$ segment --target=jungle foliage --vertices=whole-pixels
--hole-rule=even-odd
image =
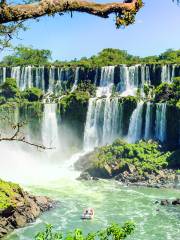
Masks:
[[[22,101],[27,102],[34,102],[39,101],[41,100],[43,96],[43,92],[39,89],[34,87],[33,88],[29,88],[21,92],[17,85],[16,80],[12,78],[7,78],[5,82],[4,83],[0,85],[0,104],[3,104],[7,102],[13,102],[22,103]]]
[[[80,59],[74,59],[69,61],[65,61],[57,60],[53,62],[51,60],[51,51],[43,49],[41,50],[23,46],[19,46],[14,48],[13,54],[4,57],[0,64],[2,66],[12,66],[43,65],[52,65],[64,67],[74,67],[81,66],[87,68],[99,67],[106,66],[124,64],[132,65],[133,64],[169,64],[173,63],[180,64],[180,50],[169,49],[163,53],[157,56],[152,56],[144,57],[134,56],[130,54],[125,50],[109,48],[104,49],[97,54],[90,57],[91,58],[83,57]]]
[[[0,210],[5,209],[10,206],[15,206],[15,196],[17,192],[21,191],[21,189],[19,185],[14,183],[4,181],[0,179]]]
[[[180,102],[180,77],[175,77],[172,83],[162,83],[158,86],[156,87],[155,92],[155,101],[158,102],[167,102],[167,101],[172,104],[175,105],[179,106]]]
[[[96,232],[91,232],[86,235],[85,235],[81,229],[76,229],[73,231],[66,234],[64,234],[61,232],[54,232],[53,230],[53,226],[49,224],[47,224],[45,230],[41,232],[37,233],[37,234],[34,239],[37,240],[122,240],[126,238],[135,231],[135,226],[133,222],[127,222],[122,225],[122,226],[116,223],[111,224],[111,225],[104,229]]]
[[[164,151],[161,147],[157,142],[149,141],[140,141],[134,144],[127,143],[119,139],[112,144],[102,147],[101,147],[96,151],[92,157],[94,166],[99,167],[97,168],[102,168],[107,165],[111,166],[115,164],[118,169],[124,170],[126,165],[133,165],[138,173],[142,175],[146,173],[156,173],[160,170],[168,167],[170,157],[172,153],[168,151]]]
[[[49,61],[51,58],[51,51],[49,50],[41,49],[35,49],[31,47],[26,47],[21,45],[19,46],[14,48],[14,51],[12,55],[8,55],[4,57],[1,63],[2,65],[9,66],[14,66],[31,65],[46,65]]]

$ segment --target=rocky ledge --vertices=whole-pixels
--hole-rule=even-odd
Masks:
[[[114,163],[112,164],[106,164],[105,163],[103,167],[98,167],[98,166],[94,164],[91,158],[92,153],[90,153],[80,158],[75,164],[75,168],[81,172],[80,177],[79,175],[78,180],[87,180],[110,179],[114,179],[118,181],[120,183],[124,185],[142,186],[149,187],[159,188],[163,187],[167,188],[176,187],[180,186],[180,175],[176,173],[176,170],[170,169],[163,169],[159,170],[156,172],[148,172],[144,171],[141,175],[137,170],[134,165],[130,164],[126,164],[122,167],[124,168],[119,168],[119,166]]]
[[[171,205],[175,206],[179,205],[180,207],[180,198],[176,198],[178,199],[172,200],[165,199],[160,201],[160,205],[164,206],[168,206]]]
[[[32,222],[42,213],[49,210],[50,209],[54,206],[54,203],[50,198],[42,196],[34,196],[22,190],[18,185],[6,182],[0,180],[0,238],[7,234],[15,229],[26,226],[27,224]]]

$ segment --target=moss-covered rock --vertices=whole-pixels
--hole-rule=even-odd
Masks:
[[[29,223],[33,221],[43,212],[48,210],[53,207],[54,202],[50,199],[47,197],[40,196],[38,197],[31,195],[26,192],[17,184],[0,180],[0,238],[14,229],[21,227],[23,227]]]
[[[177,169],[179,166],[179,152],[171,152],[164,149],[157,143],[152,141],[140,141],[134,144],[126,143],[119,139],[114,142],[113,144],[98,148],[94,151],[84,156],[75,164],[75,168],[81,171],[88,172],[92,177],[105,178],[110,178],[120,176],[121,179],[125,179],[127,174],[128,181],[132,182],[145,181],[150,181],[152,178],[155,181],[159,182],[167,180],[174,180],[175,175],[175,171],[167,170],[168,168],[172,167]]]

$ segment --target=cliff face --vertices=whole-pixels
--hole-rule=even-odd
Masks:
[[[46,92],[51,91],[55,92],[58,88],[62,90],[71,89],[71,88],[76,80],[78,84],[80,81],[91,80],[89,81],[99,87],[100,82],[103,75],[103,71],[108,67],[94,68],[86,68],[82,67],[74,68],[63,68],[51,66],[47,67],[40,66],[40,67],[29,66],[25,67],[0,67],[0,84],[7,78],[11,77],[16,79],[18,87],[23,90],[30,87],[36,87],[41,89]],[[174,76],[175,77],[180,76],[180,65],[174,64],[165,65],[153,64],[145,64],[143,65],[139,64],[130,66],[126,65],[118,65],[113,67],[113,82],[115,86],[122,83],[128,75],[133,78],[135,78],[136,85],[141,86],[145,82],[154,86],[158,85],[162,82],[170,82]]]
[[[17,228],[26,226],[28,223],[32,222],[43,212],[48,210],[53,207],[53,202],[50,198],[42,196],[34,196],[24,191],[19,185],[1,180],[0,181],[0,238],[2,237],[13,230]]]

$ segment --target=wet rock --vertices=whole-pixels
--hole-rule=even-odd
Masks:
[[[172,201],[172,205],[180,205],[180,199],[177,199]]]
[[[169,200],[165,199],[166,200],[161,200],[160,205],[165,206],[167,206],[171,204]]]
[[[78,178],[78,180],[84,180],[88,181],[92,179],[92,178],[88,172],[82,172]]]
[[[50,198],[42,196],[33,196],[28,194],[27,192],[19,191],[19,193],[18,194],[14,196],[14,205],[7,207],[7,208],[0,211],[0,238],[15,229],[26,226],[29,223],[35,221],[36,218],[43,212],[48,210],[54,206],[55,202],[53,202]]]

